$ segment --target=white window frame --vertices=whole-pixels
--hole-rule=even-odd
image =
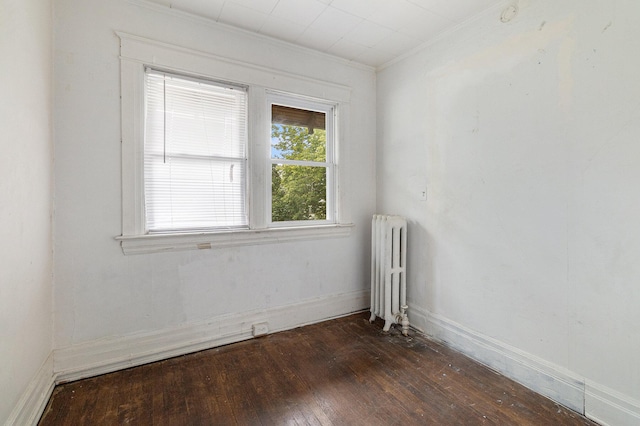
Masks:
[[[310,99],[285,93],[271,91],[267,91],[267,105],[270,112],[273,104],[312,111],[323,112],[326,118],[326,159],[324,163],[327,170],[326,184],[327,190],[326,220],[306,221],[289,221],[273,222],[272,217],[272,180],[271,167],[283,161],[269,157],[268,183],[267,187],[268,193],[267,213],[269,218],[268,227],[277,227],[306,226],[329,224],[336,223],[338,214],[336,207],[336,195],[338,189],[336,183],[336,168],[335,153],[337,146],[337,139],[335,130],[337,118],[337,105],[326,101]],[[310,162],[286,160],[286,163],[294,165],[306,165]]]
[[[273,93],[293,94],[301,99],[322,100],[340,110],[340,120],[336,118],[335,139],[347,138],[347,127],[350,99],[350,89],[343,85],[312,79],[278,70],[228,59],[136,36],[118,32],[121,42],[120,57],[121,65],[122,163],[122,234],[116,237],[125,254],[149,253],[271,243],[288,241],[344,237],[350,235],[353,225],[349,219],[348,167],[339,167],[349,158],[339,143],[335,143],[332,191],[334,195],[333,220],[310,223],[303,221],[289,222],[275,226],[271,222],[270,192],[271,188],[270,139],[270,105],[266,99]],[[150,234],[145,231],[144,200],[144,66],[200,78],[231,82],[249,87],[249,107],[247,197],[249,220],[249,229],[240,229]]]

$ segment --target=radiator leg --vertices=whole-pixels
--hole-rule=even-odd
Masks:
[[[385,322],[385,326],[384,324],[383,330],[384,332],[388,332],[389,331],[391,326],[393,323],[393,321],[391,320],[386,319]]]
[[[369,322],[372,323],[374,322],[376,317],[375,313],[372,312],[370,317]]]

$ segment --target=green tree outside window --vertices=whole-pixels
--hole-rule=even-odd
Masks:
[[[327,216],[327,170],[326,166],[310,165],[272,164],[272,222],[285,221],[325,220]],[[272,158],[278,158],[289,160],[316,162],[326,162],[326,130],[283,124],[272,124],[271,132],[272,142]]]

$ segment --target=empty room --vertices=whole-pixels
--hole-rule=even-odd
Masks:
[[[640,2],[627,0],[0,0],[1,109],[0,222],[0,425],[57,424],[640,424],[640,80]],[[379,254],[387,239],[377,231],[400,220],[394,254]],[[126,404],[98,396],[101,389],[116,395],[127,388]],[[383,288],[392,269],[391,295]],[[377,307],[396,306],[390,317]],[[72,403],[86,395],[79,409]]]

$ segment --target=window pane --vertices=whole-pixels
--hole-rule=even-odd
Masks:
[[[327,167],[320,167],[292,165],[272,164],[272,222],[287,221],[326,220],[327,214],[327,184]]]
[[[326,113],[293,108],[276,105],[272,105],[271,153],[272,159],[281,159],[326,162]]]

